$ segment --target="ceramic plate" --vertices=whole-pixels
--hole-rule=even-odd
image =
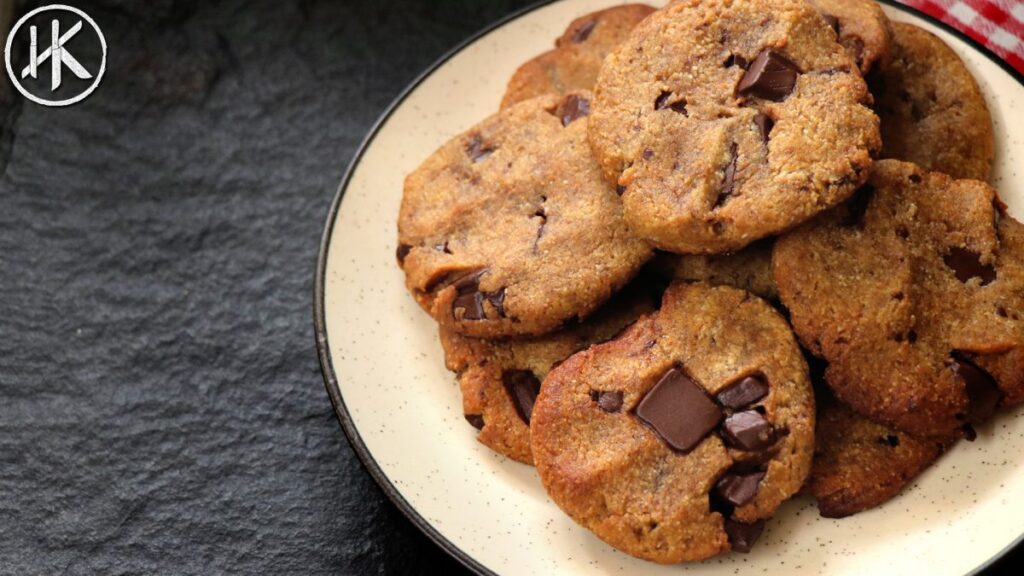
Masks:
[[[821,519],[810,500],[800,497],[782,506],[751,554],[730,554],[694,565],[660,566],[619,553],[570,520],[548,499],[533,468],[496,455],[475,440],[475,430],[463,420],[460,394],[453,375],[445,369],[436,326],[405,291],[402,273],[395,263],[396,223],[404,178],[442,143],[497,110],[505,83],[519,64],[548,47],[572,18],[613,3],[581,0],[562,0],[530,8],[488,29],[447,55],[404,92],[371,132],[345,176],[329,216],[321,250],[315,298],[317,343],[328,391],[346,434],[372,475],[409,518],[440,545],[476,572],[510,574],[803,574],[965,574],[979,569],[1013,545],[1024,532],[1024,503],[1024,409],[1001,414],[973,443],[962,442],[899,496],[882,507],[842,520]],[[1024,217],[1024,81],[966,38],[904,8],[885,7],[891,19],[912,22],[937,34],[958,52],[980,83],[995,122],[997,153],[993,181],[1016,218]]]

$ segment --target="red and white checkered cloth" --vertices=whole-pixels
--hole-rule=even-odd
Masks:
[[[902,3],[922,11],[963,32],[996,54],[1024,75],[1024,0],[898,0]]]

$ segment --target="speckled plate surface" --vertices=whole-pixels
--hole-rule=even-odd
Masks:
[[[320,257],[315,298],[317,342],[327,387],[346,434],[370,471],[396,504],[435,541],[477,572],[509,574],[824,574],[963,574],[978,570],[1016,542],[1024,531],[1024,482],[1024,409],[1001,414],[973,443],[962,442],[899,497],[879,508],[840,521],[820,518],[810,499],[798,498],[783,505],[751,555],[732,554],[696,564],[661,567],[617,552],[575,524],[547,498],[533,469],[496,455],[475,441],[475,430],[464,422],[455,377],[445,369],[434,323],[405,291],[402,273],[395,263],[396,222],[404,177],[442,143],[496,110],[507,79],[519,64],[547,47],[572,18],[614,2],[563,0],[534,7],[491,28],[443,58],[400,97],[369,136],[342,183],[329,216]],[[964,38],[902,8],[885,7],[891,19],[913,22],[939,35],[960,54],[979,81],[994,118],[997,150],[993,181],[1017,218],[1024,217],[1024,82]]]

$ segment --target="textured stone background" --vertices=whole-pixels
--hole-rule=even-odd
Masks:
[[[362,136],[397,93],[436,57],[472,33],[527,1],[346,1],[71,1],[89,13],[104,29],[110,49],[107,76],[94,96],[68,109],[49,109],[0,95],[0,574],[419,574],[428,570],[458,573],[459,566],[417,531],[383,496],[345,442],[322,385],[313,345],[311,292],[318,240],[334,189]]]

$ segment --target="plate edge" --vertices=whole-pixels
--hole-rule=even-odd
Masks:
[[[495,21],[455,45],[415,77],[384,110],[367,132],[348,165],[338,186],[329,209],[319,247],[314,281],[313,302],[315,343],[324,384],[339,424],[362,465],[401,513],[433,542],[471,571],[484,576],[497,575],[443,536],[405,499],[384,473],[366,447],[356,429],[337,385],[338,380],[331,361],[326,330],[325,303],[326,264],[330,241],[342,200],[355,169],[385,123],[412,92],[441,66],[477,40],[510,22],[558,0],[538,0]],[[960,39],[997,65],[1023,86],[1024,75],[978,41],[963,32],[927,13],[894,0],[876,0],[880,3],[920,18]],[[1004,548],[969,572],[967,576],[977,576],[995,564],[1024,541],[1024,532]]]

